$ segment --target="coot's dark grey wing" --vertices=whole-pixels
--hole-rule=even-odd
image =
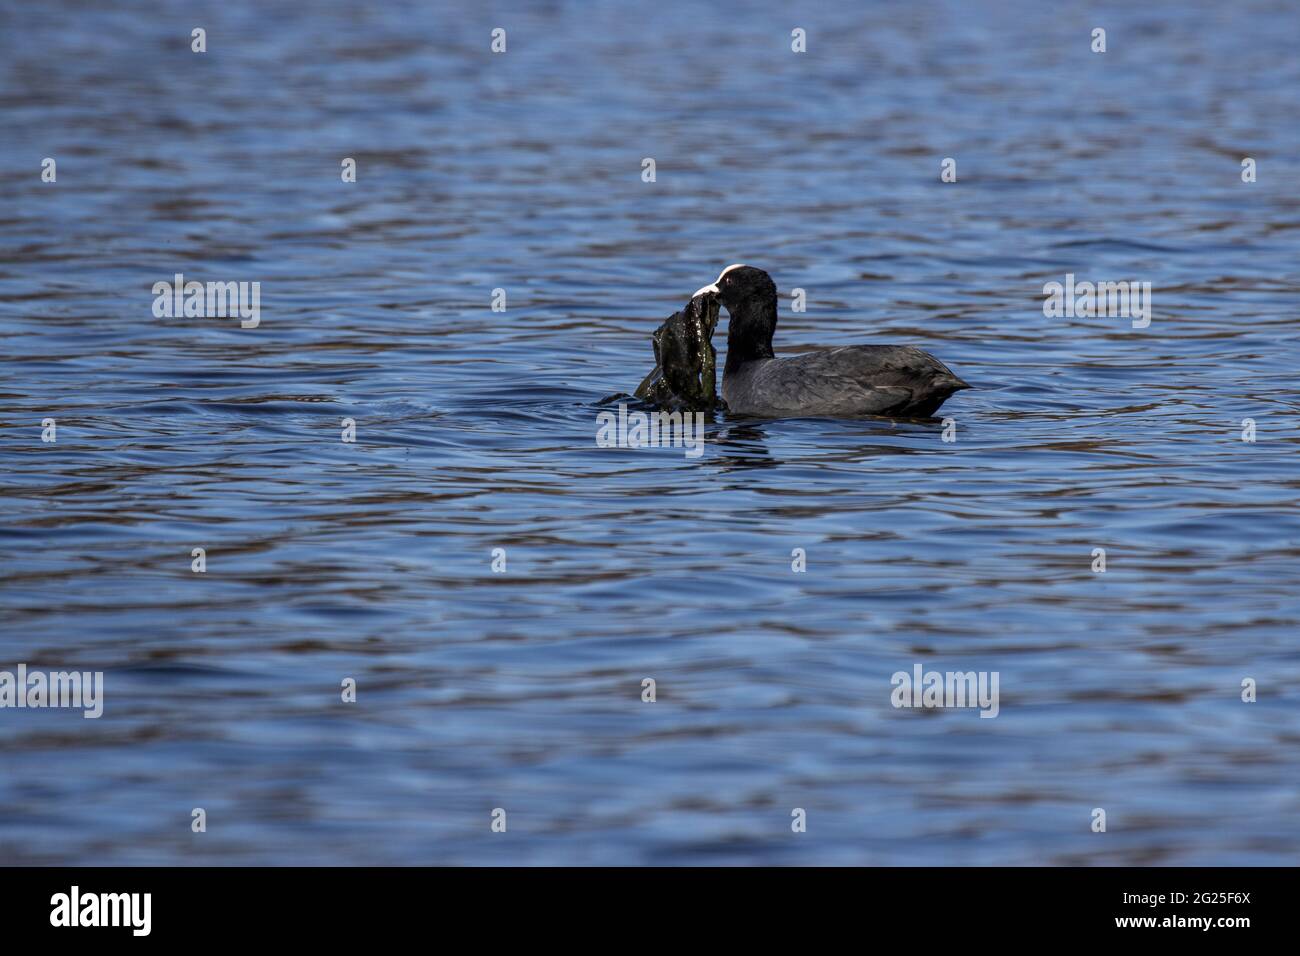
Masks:
[[[776,414],[848,416],[860,415],[929,416],[955,391],[969,386],[934,357],[911,346],[876,346],[853,346],[806,353],[763,363],[752,383],[753,395]]]

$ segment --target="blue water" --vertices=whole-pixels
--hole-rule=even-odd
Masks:
[[[987,3],[689,4],[174,3],[116,7],[54,2],[0,12],[0,458],[0,666],[104,671],[104,712],[0,709],[0,863],[741,864],[1289,864],[1300,850],[1300,396],[1298,11],[1292,2],[1097,4]],[[676,449],[597,449],[597,401],[634,387],[651,366],[650,331],[732,261],[764,266],[783,292],[777,351],[871,341],[920,345],[976,386],[945,404],[957,440],[925,422],[711,419],[699,460]],[[1000,674],[1000,712],[894,709],[890,675],[916,666]],[[222,317],[154,317],[151,286],[180,272],[199,281],[260,281],[261,326]],[[1153,319],[1044,317],[1042,286],[1066,277],[1152,283]],[[190,52],[193,27],[207,29],[207,53]],[[807,30],[808,53],[790,51],[793,28]],[[1107,29],[1107,53],[1089,50],[1095,26]],[[41,182],[42,158],[57,159],[57,182]],[[507,29],[507,52],[489,52],[496,26]],[[939,182],[946,157],[957,159],[957,183]],[[1242,158],[1257,160],[1258,181],[1242,183]],[[807,312],[791,312],[791,289],[806,289]]]

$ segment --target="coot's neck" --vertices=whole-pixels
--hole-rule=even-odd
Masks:
[[[771,343],[777,320],[777,298],[774,293],[769,296],[753,296],[738,304],[734,310],[729,310],[729,325],[726,362],[724,374],[734,371],[754,360],[775,358]]]

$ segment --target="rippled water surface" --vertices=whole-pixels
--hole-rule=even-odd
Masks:
[[[785,4],[298,4],[30,5],[0,13],[0,453],[3,463],[0,666],[104,671],[105,715],[0,709],[0,863],[1291,864],[1300,850],[1300,468],[1298,12],[1292,3],[899,3]],[[727,262],[764,266],[783,291],[777,352],[859,342],[911,343],[930,350],[977,387],[949,400],[955,443],[937,422],[710,420],[704,454],[595,447],[597,401],[634,387],[652,363],[648,334]],[[890,675],[914,668],[1000,673],[1000,714],[893,708]],[[198,280],[261,282],[261,322],[153,316],[151,286],[178,273]],[[1152,282],[1153,319],[1044,317],[1042,286],[1066,277]],[[1108,52],[1089,51],[1092,27],[1107,28]],[[189,51],[193,27],[206,27],[208,53]],[[808,53],[791,53],[792,28],[807,29]],[[957,159],[958,182],[939,182],[943,158]],[[489,52],[495,26],[507,29],[507,53]],[[509,813],[505,835],[488,830],[496,807]],[[57,182],[40,181],[42,158],[57,159]],[[1107,810],[1107,833],[1090,832],[1093,808]],[[357,183],[341,182],[342,158],[357,160]],[[190,832],[194,807],[207,810],[207,833]],[[794,807],[807,810],[807,833],[790,832]],[[807,312],[791,312],[791,289],[806,289]],[[1258,682],[1258,703],[1241,702],[1243,679]]]

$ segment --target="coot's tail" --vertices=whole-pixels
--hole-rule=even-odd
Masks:
[[[906,410],[906,414],[917,417],[931,417],[948,398],[957,391],[974,387],[949,371],[935,376],[924,390]]]

